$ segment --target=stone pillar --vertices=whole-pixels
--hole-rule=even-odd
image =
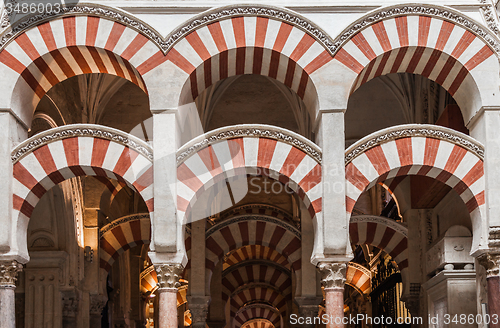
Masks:
[[[158,314],[159,321],[158,326],[160,328],[178,328],[177,305],[177,296],[178,288],[180,285],[179,278],[184,268],[179,264],[157,264],[155,268],[158,280],[158,295],[159,299]]]
[[[15,283],[17,279],[18,272],[22,270],[22,265],[15,261],[1,261],[0,264],[0,327],[5,328],[16,328],[15,319]]]
[[[95,328],[97,328],[101,327],[102,317],[102,312],[107,302],[107,298],[103,295],[91,295],[90,298],[90,309],[89,307],[90,320],[89,318],[90,327]]]
[[[322,297],[295,297],[295,303],[297,304],[299,311],[299,317],[308,318],[314,318],[318,316],[319,312],[319,305],[322,301]],[[317,326],[314,324],[303,324],[299,327],[310,328],[314,328]],[[314,322],[314,320],[308,321],[306,318],[306,322]]]
[[[191,328],[206,328],[206,322],[210,297],[208,296],[188,296],[188,306],[192,316],[192,323]]]
[[[500,253],[493,254],[485,254],[477,258],[479,262],[487,271],[487,278],[488,300],[488,313],[491,315],[496,314],[500,316],[500,274],[499,270],[500,264]],[[500,322],[495,323],[491,322],[488,328],[500,328]]]
[[[344,287],[346,279],[346,274],[347,264],[343,262],[331,263],[327,263],[323,262],[318,265],[318,268],[321,274],[321,282],[324,288],[325,296],[325,308],[328,319],[328,323],[326,324],[326,328],[344,328],[342,321],[344,317]]]
[[[344,123],[344,111],[338,110],[322,110],[320,114],[320,122],[317,134],[317,141],[322,149],[322,183],[323,187],[322,206],[322,211],[318,218],[317,222],[312,262],[315,266],[331,255],[352,258],[348,229],[349,225],[348,219],[346,215],[345,170],[344,156],[345,148]]]

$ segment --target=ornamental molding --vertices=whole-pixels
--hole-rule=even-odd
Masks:
[[[181,286],[179,280],[184,268],[179,264],[161,264],[154,266],[157,274],[158,284],[159,288],[167,288],[171,289],[175,288],[176,289]]]
[[[251,260],[246,260],[242,262],[237,263],[224,270],[222,273],[222,277],[224,277],[239,269],[243,267],[259,265],[270,267],[280,271],[288,276],[288,278],[291,278],[291,271],[284,267],[285,266],[280,265],[273,261],[261,259],[249,259]]]
[[[339,289],[343,289],[345,284],[346,279],[346,275],[347,263],[319,263],[318,269],[321,274],[321,280],[322,286],[326,289],[332,288]]]
[[[453,23],[471,32],[480,38],[484,42],[491,47],[498,57],[500,54],[500,45],[498,37],[494,34],[486,27],[472,19],[464,15],[460,12],[451,8],[428,4],[402,4],[377,9],[366,15],[349,26],[334,39],[333,45],[329,47],[330,51],[333,55],[347,43],[354,35],[368,27],[381,21],[401,16],[420,15],[432,17]]]
[[[0,261],[0,288],[15,288],[15,284],[17,280],[18,273],[23,269],[23,265],[18,262],[13,260],[14,261]]]
[[[489,247],[494,248],[499,248],[500,246],[500,226],[491,226],[489,229]]]
[[[408,238],[408,228],[403,225],[393,220],[386,218],[378,216],[366,215],[360,215],[358,216],[352,216],[350,220],[350,223],[378,223],[388,227]]]
[[[455,144],[464,148],[475,155],[480,159],[484,161],[484,147],[481,143],[466,135],[448,128],[424,124],[410,124],[408,125],[402,125],[381,130],[371,134],[363,138],[349,147],[346,151],[345,156],[345,165],[351,163],[354,159],[368,150],[374,147],[397,139],[409,137],[421,137],[438,139]]]
[[[265,215],[261,214],[253,214],[251,215],[241,215],[224,221],[213,226],[206,231],[206,239],[216,232],[230,225],[241,222],[248,221],[258,221],[270,223],[277,225],[281,227],[295,235],[301,241],[301,232],[293,226],[283,221],[270,216]]]
[[[316,162],[321,163],[322,156],[320,148],[311,141],[302,136],[291,131],[276,127],[267,125],[249,124],[241,124],[243,125],[232,126],[220,128],[209,132],[195,138],[180,148],[177,152],[177,167],[186,161],[189,157],[208,146],[229,139],[246,137],[261,138],[267,138],[272,139],[289,144],[301,150],[314,159]]]
[[[200,28],[215,22],[234,17],[249,16],[254,16],[265,17],[282,21],[300,29],[311,36],[325,48],[329,52],[333,55],[332,49],[333,41],[327,33],[311,21],[295,12],[287,9],[267,5],[251,4],[239,4],[237,5],[231,5],[213,9],[200,14],[192,18],[182,25],[177,28],[166,37],[165,44],[167,51],[171,48],[181,39],[190,33]]]
[[[136,137],[116,129],[99,125],[89,124],[72,124],[50,129],[42,132],[26,140],[13,149],[11,153],[11,159],[14,164],[27,155],[39,148],[50,143],[60,140],[73,137],[89,137],[105,139],[121,144],[136,151],[145,157],[151,162],[153,161],[153,150],[147,143]]]
[[[100,229],[99,238],[102,238],[105,233],[111,230],[124,223],[137,220],[150,220],[150,216],[149,213],[144,213],[140,214],[135,214],[122,217],[111,222]]]
[[[46,12],[28,16],[14,23],[11,28],[3,33],[0,37],[0,51],[19,35],[32,27],[59,17],[80,15],[100,17],[120,23],[144,35],[152,42],[165,54],[178,42],[190,33],[209,24],[234,17],[249,16],[266,17],[285,22],[300,29],[311,36],[332,54],[332,40],[327,33],[311,21],[288,9],[264,5],[231,5],[213,9],[204,12],[188,20],[164,37],[151,26],[132,15],[120,9],[93,3],[79,3],[77,4],[62,4],[59,12]],[[4,17],[5,23],[8,27],[8,17]]]
[[[0,52],[20,34],[35,26],[61,17],[70,16],[96,16],[120,23],[140,33],[154,43],[166,54],[164,46],[165,41],[161,34],[152,27],[134,16],[120,9],[94,3],[87,3],[81,2],[77,4],[61,4],[60,11],[48,11],[26,16],[12,24],[10,28],[3,32],[0,36]],[[4,21],[7,27],[9,17],[2,17],[2,25]]]
[[[372,273],[371,272],[370,270],[363,266],[359,264],[353,262],[349,262],[348,265],[348,267],[351,267],[362,272],[366,275],[371,278]]]
[[[500,34],[499,25],[498,27],[499,22],[496,10],[494,4],[491,0],[479,0],[480,4],[481,4],[480,9],[480,11],[488,27],[495,35],[499,36]]]

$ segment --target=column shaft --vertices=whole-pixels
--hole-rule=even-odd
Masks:
[[[178,328],[177,307],[177,288],[158,288],[159,306],[158,310],[159,312],[159,328]]]
[[[344,288],[325,288],[325,301],[326,313],[328,316],[328,322],[326,326],[328,328],[337,328],[344,327],[342,320],[344,317]]]
[[[0,286],[0,327],[11,328],[15,328],[15,286]]]

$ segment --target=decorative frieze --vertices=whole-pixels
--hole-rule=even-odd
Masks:
[[[360,140],[347,149],[345,157],[345,166],[351,162],[357,157],[368,150],[378,145],[397,139],[409,137],[425,137],[438,139],[453,143],[462,147],[468,150],[477,156],[482,160],[484,160],[484,146],[475,140],[463,134],[450,129],[431,125],[427,125],[409,124],[385,129]]]
[[[177,151],[177,166],[179,166],[191,156],[201,149],[218,142],[229,139],[245,137],[268,138],[289,144],[303,151],[320,163],[322,158],[321,149],[315,144],[309,140],[295,133],[276,127],[265,125],[246,124],[242,125],[226,127],[214,130],[196,138]]]
[[[159,288],[177,288],[181,286],[179,279],[183,271],[183,267],[179,264],[161,264],[159,265],[155,265],[155,269],[157,274],[158,284]]]
[[[16,261],[12,260],[13,261],[0,261],[0,288],[14,287],[17,280],[18,273],[22,270],[23,266]]]
[[[330,288],[344,288],[346,277],[347,263],[319,263],[318,268],[321,274],[321,281],[322,285],[325,289]]]
[[[105,139],[119,143],[136,151],[152,161],[153,159],[153,150],[143,141],[131,135],[113,128],[98,125],[84,124],[75,124],[71,125],[67,125],[45,131],[38,134],[30,138],[23,142],[14,149],[11,154],[11,159],[14,164],[26,155],[47,144],[55,141],[73,137],[92,137]]]

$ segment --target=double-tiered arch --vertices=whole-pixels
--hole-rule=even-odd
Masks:
[[[452,188],[460,197],[466,206],[471,218],[474,233],[472,253],[487,246],[487,230],[485,226],[485,184],[483,163],[484,159],[484,147],[477,141],[459,132],[447,128],[430,125],[403,125],[382,130],[367,136],[351,146],[346,152],[346,205],[347,215],[350,216],[361,193],[375,185],[395,177],[410,175],[426,176],[437,180]]]
[[[27,260],[28,256],[26,241],[27,225],[35,207],[43,195],[51,188],[62,181],[79,176],[101,176],[117,180],[125,183],[133,190],[138,192],[146,203],[151,216],[153,211],[153,183],[152,162],[153,156],[152,149],[143,141],[118,130],[102,126],[77,124],[65,126],[48,130],[28,139],[16,147],[11,154],[13,165],[13,187],[12,236],[13,240],[11,252],[15,255]]]
[[[5,78],[2,86],[4,107],[11,108],[15,115],[29,127],[33,113],[43,96],[55,85],[76,75],[95,73],[111,74],[125,79],[135,84],[147,94],[146,83],[137,67],[159,50],[150,35],[143,32],[149,28],[141,30],[136,27],[146,26],[129,15],[116,9],[95,5],[65,7],[61,14],[47,13],[42,21],[36,21],[37,16],[29,17],[14,24],[13,28],[3,34],[0,52],[0,70]]]
[[[462,110],[466,125],[483,106],[493,105],[496,101],[494,88],[499,72],[498,54],[500,49],[497,38],[485,27],[455,10],[433,5],[414,4],[393,6],[378,9],[364,16],[352,24],[335,39],[335,59],[343,64],[346,102],[349,95],[365,83],[378,76],[393,73],[409,73],[422,75],[438,83],[453,96]]]

